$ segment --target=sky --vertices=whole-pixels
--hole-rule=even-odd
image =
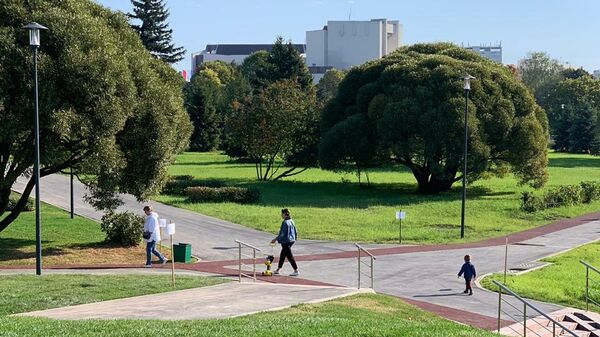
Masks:
[[[203,50],[207,44],[228,43],[272,43],[278,35],[297,43],[305,43],[305,31],[321,29],[330,20],[369,20],[375,18],[383,18],[400,21],[404,29],[402,45],[418,43],[445,41],[468,45],[494,44],[501,42],[503,49],[503,63],[515,64],[532,51],[544,51],[560,61],[575,67],[582,67],[589,71],[600,69],[600,1],[594,0],[365,0],[165,0],[170,12],[169,24],[173,31],[173,42],[187,49],[186,58],[173,66],[179,70],[191,70],[191,53]],[[99,3],[115,10],[131,12],[130,0],[94,0]]]

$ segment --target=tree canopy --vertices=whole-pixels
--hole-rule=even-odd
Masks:
[[[557,59],[552,59],[546,52],[530,52],[525,59],[520,60],[518,64],[518,70],[521,76],[523,82],[533,93],[538,103],[539,104],[543,104],[545,98],[547,97],[549,88],[561,79],[561,73],[564,69],[564,68]]]
[[[170,64],[176,63],[183,59],[186,51],[183,47],[176,47],[172,41],[172,35],[173,31],[169,27],[167,20],[170,14],[165,5],[164,0],[131,0],[133,7],[133,14],[128,15],[134,19],[138,19],[141,23],[131,25],[139,34],[143,44],[154,56]]]
[[[461,179],[465,101],[461,77],[468,73],[478,78],[472,84],[468,121],[468,178],[471,182],[489,173],[500,174],[510,169],[522,183],[528,183],[536,187],[542,186],[546,181],[548,125],[546,116],[526,87],[505,67],[452,44],[439,43],[435,44],[418,44],[403,48],[383,58],[351,69],[339,86],[338,93],[322,112],[321,125],[322,135],[319,154],[320,165],[326,169],[343,169],[347,167],[368,167],[378,163],[392,162],[407,166],[415,176],[420,193],[433,193],[450,189],[453,183]]]
[[[176,154],[186,148],[191,132],[191,124],[183,106],[182,88],[183,80],[169,65],[152,57],[142,44],[137,34],[130,27],[125,16],[111,11],[89,0],[48,0],[30,1],[8,0],[0,3],[0,231],[7,227],[21,212],[34,186],[34,178],[30,177],[23,195],[13,210],[3,218],[11,188],[19,176],[30,174],[34,158],[33,143],[33,121],[34,111],[31,69],[32,58],[26,33],[21,27],[32,20],[47,26],[50,30],[42,32],[42,42],[39,52],[41,177],[72,167],[90,188],[90,199],[98,208],[116,207],[116,193],[130,193],[142,200],[161,189],[167,177],[166,168],[173,161]]]

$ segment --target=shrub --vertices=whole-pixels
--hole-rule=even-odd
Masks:
[[[131,212],[118,213],[108,212],[102,217],[101,228],[106,234],[106,241],[112,243],[123,246],[138,246],[142,238],[144,218]]]
[[[260,192],[256,189],[252,188],[232,187],[220,187],[216,188],[210,187],[201,186],[197,187],[189,187],[184,190],[187,195],[189,200],[193,202],[233,202],[245,204],[257,202],[260,198]]]
[[[8,211],[12,211],[18,202],[20,198],[20,195],[12,194],[9,197],[9,201],[7,205],[5,210]],[[34,209],[34,203],[32,198],[28,198],[28,200],[23,210],[24,211],[33,211]]]
[[[521,202],[522,202],[521,207],[524,211],[529,212],[534,212],[545,209],[545,204],[543,198],[539,196],[535,196],[533,192],[527,192],[527,191],[522,193]]]
[[[580,185],[583,191],[582,200],[585,203],[589,203],[596,200],[600,200],[600,184],[599,182],[591,181],[584,181],[580,183]]]
[[[564,185],[555,187],[549,190],[545,193],[544,198],[545,207],[548,208],[576,205],[582,203],[583,199],[583,190],[581,186],[577,185]]]
[[[183,175],[179,176],[175,176],[170,179],[165,186],[162,192],[166,194],[179,195],[185,195],[185,188],[199,186],[216,188],[225,186],[225,182],[221,180],[210,179],[206,180],[200,180],[194,179],[194,177],[190,175]]]

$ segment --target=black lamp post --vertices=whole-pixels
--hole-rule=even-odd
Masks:
[[[47,28],[35,22],[32,22],[22,28],[29,31],[29,37],[30,43],[33,53],[33,66],[35,109],[35,160],[34,165],[35,187],[35,207],[36,229],[36,274],[41,275],[42,264],[41,243],[41,230],[40,207],[40,149],[39,113],[38,90],[37,65],[37,51],[40,45],[40,30],[46,30]]]
[[[464,142],[463,165],[462,190],[462,197],[461,220],[461,238],[464,238],[465,226],[465,210],[466,194],[466,190],[467,162],[468,136],[468,104],[469,94],[471,89],[470,84],[471,80],[476,78],[468,74],[463,77],[464,83],[465,101],[464,124]]]

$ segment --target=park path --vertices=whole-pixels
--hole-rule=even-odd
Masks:
[[[231,259],[235,257],[238,249],[235,239],[252,244],[266,252],[270,252],[269,242],[276,235],[259,231],[226,221],[179,208],[152,201],[140,203],[131,195],[121,195],[124,203],[118,211],[128,211],[143,215],[142,209],[144,205],[152,205],[160,217],[173,221],[176,225],[175,243],[183,242],[192,244],[192,254],[203,260],[209,261]],[[58,174],[42,177],[40,184],[40,190],[41,200],[47,203],[66,210],[70,210],[70,177]],[[354,248],[353,243],[310,240],[299,240],[294,247],[295,254],[335,253],[344,252]],[[75,213],[88,218],[99,221],[102,217],[103,213],[96,210],[82,199],[87,190],[83,184],[76,180],[74,184],[75,206]],[[28,179],[21,176],[12,189],[18,192],[23,192]],[[386,245],[368,245],[368,247],[386,247]],[[279,214],[273,214],[274,221],[278,221]],[[42,238],[43,236],[43,213],[42,215]]]
[[[504,238],[496,238],[473,243],[424,246],[385,246],[371,245],[367,248],[378,258],[375,264],[375,284],[374,289],[378,292],[400,297],[424,309],[435,312],[445,317],[475,326],[491,329],[496,328],[497,306],[497,295],[477,288],[474,296],[466,296],[461,293],[465,285],[456,276],[465,254],[471,254],[479,275],[501,271],[504,263]],[[232,242],[235,238],[266,248],[266,244],[272,235],[253,230],[192,212],[152,202],[162,216],[178,222],[179,241],[191,242],[195,247],[194,252],[202,257],[213,260],[192,265],[182,265],[177,268],[234,276],[237,272],[236,250]],[[521,267],[542,258],[600,239],[600,212],[571,219],[560,220],[548,225],[509,235],[509,268]],[[300,267],[301,279],[282,276],[263,279],[268,282],[313,285],[332,285],[357,287],[357,261],[354,246],[348,243],[300,241],[294,248]],[[52,176],[42,179],[42,200],[62,208],[68,209],[68,181],[66,177]],[[79,201],[76,212],[97,220],[100,215],[92,213]],[[137,212],[142,206],[134,200],[126,198],[126,208]],[[548,312],[562,309],[557,305],[535,302],[539,307]],[[511,319],[506,316],[503,325],[509,324]],[[86,266],[71,266],[75,268],[86,268]],[[83,187],[77,194],[82,195]]]
[[[342,287],[322,286],[286,285],[267,283],[244,283],[230,282],[219,285],[168,292],[99,302],[18,314],[16,316],[29,316],[71,320],[90,319],[141,319],[164,320],[217,319],[236,317],[266,311],[279,310],[303,303],[319,303],[333,299],[361,293],[368,293],[373,291]]]

